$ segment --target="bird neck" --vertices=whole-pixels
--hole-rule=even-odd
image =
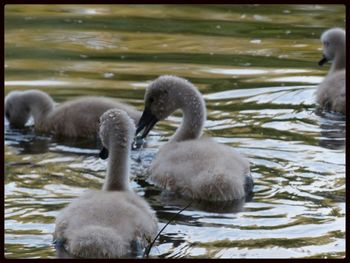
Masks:
[[[109,148],[110,149],[109,153],[107,171],[107,176],[103,186],[103,190],[108,191],[125,191],[129,190],[129,154],[130,144],[124,145],[123,146],[112,143]]]
[[[189,89],[187,88],[182,91],[178,102],[183,113],[183,118],[182,122],[180,126],[177,130],[175,134],[171,139],[171,141],[181,141],[195,139],[199,138],[202,134],[204,125],[206,118],[206,114],[205,103],[203,98],[201,94],[194,88]]]
[[[337,71],[345,69],[346,61],[346,57],[345,44],[343,45],[345,46],[338,49],[335,57],[332,64],[331,68],[329,72],[329,75],[332,74]]]
[[[32,91],[28,91],[23,94],[24,100],[24,101],[28,103],[28,106],[30,110],[30,112],[34,119],[35,127],[45,126],[45,122],[48,115],[53,110],[54,106],[54,102],[51,97],[47,94],[43,92],[35,90],[30,90]]]
[[[332,66],[330,70],[330,74],[335,72],[341,70],[345,69],[345,55],[343,52],[340,54],[338,53],[334,60],[334,63],[333,61]]]

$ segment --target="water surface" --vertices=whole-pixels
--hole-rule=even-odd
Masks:
[[[149,257],[162,258],[194,258],[199,257],[222,258],[339,258],[345,256],[345,120],[342,116],[317,110],[313,94],[330,66],[318,67],[317,63],[321,56],[320,34],[329,27],[345,27],[345,6],[336,5],[59,5],[5,5],[5,95],[12,90],[40,89],[49,93],[58,103],[84,95],[100,95],[118,98],[142,110],[144,90],[151,80],[163,74],[172,74],[187,78],[197,86],[204,96],[208,112],[205,133],[221,143],[231,146],[249,159],[255,184],[253,198],[245,202],[216,205],[194,203],[165,228]],[[56,258],[52,239],[55,217],[61,209],[87,189],[100,189],[105,176],[106,162],[98,158],[98,144],[87,140],[58,140],[46,134],[36,134],[30,126],[23,130],[11,130],[5,120],[5,256],[9,258]],[[177,113],[166,121],[160,122],[148,138],[148,146],[141,151],[133,151],[131,165],[131,187],[148,201],[157,213],[160,229],[189,201],[164,192],[147,182],[145,171],[159,147],[167,141],[181,121],[181,114]]]

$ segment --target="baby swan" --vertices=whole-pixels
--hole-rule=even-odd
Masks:
[[[228,146],[220,144],[209,138],[201,137],[206,117],[206,111],[204,99],[194,85],[185,79],[174,76],[161,76],[152,82],[147,89],[145,95],[145,108],[137,128],[137,133],[144,129],[142,136],[143,139],[158,121],[164,119],[178,109],[183,111],[183,120],[181,125],[168,143],[161,147],[150,167],[150,180],[156,184],[171,191],[179,193],[188,198],[212,201],[226,201],[244,198],[252,189],[253,183],[250,173],[250,164],[245,158]]]
[[[131,251],[132,244],[136,241],[144,247],[157,233],[157,219],[154,212],[146,202],[129,188],[129,153],[134,135],[135,131],[135,125],[125,112],[117,109],[111,109],[104,113],[100,118],[101,125],[100,130],[100,135],[102,143],[104,147],[104,157],[109,156],[108,162],[107,175],[102,190],[92,190],[87,192],[72,202],[65,208],[61,212],[56,219],[56,226],[54,236],[56,243],[65,248],[69,254],[76,257],[91,258],[118,258],[124,256]]]
[[[132,107],[112,99],[103,97],[83,97],[63,103],[56,107],[52,98],[45,92],[38,90],[28,90],[26,91],[11,91],[5,98],[5,114],[11,126],[18,128],[23,128],[31,115],[33,115],[35,130],[41,132],[52,133],[58,136],[95,138],[98,134],[98,119],[107,109],[116,108],[126,111],[136,124],[142,114]]]
[[[346,102],[345,71],[346,52],[345,49],[346,44],[345,33],[344,29],[337,28],[333,28],[324,32],[321,37],[321,41],[324,47],[323,54],[323,58],[319,62],[320,67],[328,61],[333,61],[332,65],[327,76],[319,86],[316,92],[316,100],[320,105],[322,107],[332,111],[339,112],[345,115],[346,113]]]

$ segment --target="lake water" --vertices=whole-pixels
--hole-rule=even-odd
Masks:
[[[40,89],[49,93],[58,103],[84,95],[100,95],[118,98],[142,110],[144,91],[150,81],[163,74],[172,74],[187,78],[197,86],[204,96],[208,112],[205,133],[221,143],[231,146],[249,159],[255,184],[253,197],[245,203],[217,205],[194,203],[179,215],[165,228],[150,253],[151,258],[195,258],[199,257],[222,258],[345,258],[345,118],[340,115],[318,111],[315,103],[314,92],[329,68],[329,64],[323,67],[316,65],[321,58],[322,48],[319,38],[323,31],[332,27],[345,27],[345,6],[339,5],[60,5],[5,5],[5,95],[12,90]],[[4,153],[5,163],[5,257],[10,258],[55,258],[56,254],[52,241],[55,217],[61,209],[85,190],[101,188],[106,170],[106,162],[98,158],[98,145],[87,140],[58,140],[48,135],[36,134],[31,127],[21,130],[12,130],[4,119],[5,147]],[[158,124],[148,138],[148,145],[142,151],[132,151],[131,186],[139,195],[144,197],[157,213],[160,229],[189,201],[165,193],[147,182],[145,172],[158,148],[167,141],[182,120],[179,113]]]

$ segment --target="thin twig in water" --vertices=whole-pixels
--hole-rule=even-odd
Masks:
[[[146,257],[148,258],[150,251],[156,240],[160,235],[165,228],[175,219],[178,215],[192,204],[192,200],[188,205],[183,208],[168,221],[162,229],[161,229],[153,240],[145,251],[143,257],[147,256]]]

